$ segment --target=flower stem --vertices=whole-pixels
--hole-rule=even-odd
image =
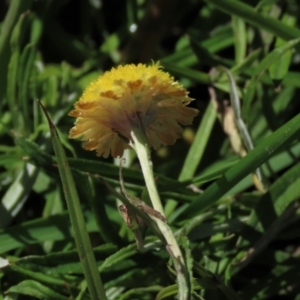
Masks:
[[[165,216],[163,208],[157,189],[155,182],[152,166],[152,162],[150,156],[150,151],[145,135],[141,129],[136,128],[130,132],[134,143],[130,144],[135,150],[139,159],[141,167],[144,177],[147,188],[152,204],[153,208],[157,211],[162,215]],[[175,268],[177,272],[178,285],[179,289],[179,299],[186,299],[186,292],[188,289],[188,284],[186,276],[187,275],[185,263],[183,256],[173,232],[167,223],[153,216],[149,216],[155,221],[158,227],[165,239],[167,246],[166,248],[173,260]]]

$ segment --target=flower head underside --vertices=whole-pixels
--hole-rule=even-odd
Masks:
[[[69,138],[75,138],[80,137],[84,143],[83,147],[88,150],[96,150],[98,156],[108,157],[111,153],[112,157],[122,156],[124,149],[128,148],[131,140],[131,132],[135,129],[140,129],[144,131],[149,145],[155,149],[159,149],[163,145],[172,145],[182,135],[182,125],[190,125],[199,111],[186,106],[193,100],[188,97],[188,92],[166,72],[162,71],[157,63],[150,66],[141,64],[135,65],[131,64],[118,67],[106,72],[88,86],[80,99],[75,104],[75,108],[68,114],[77,118],[74,126],[70,131]]]

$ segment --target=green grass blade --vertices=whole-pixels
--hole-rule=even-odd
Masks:
[[[62,146],[60,142],[58,134],[54,125],[51,121],[44,107],[40,102],[48,121],[52,139],[53,146],[57,160],[59,171],[68,208],[72,225],[74,232],[74,236],[79,256],[82,264],[83,270],[87,283],[90,295],[92,299],[106,299],[105,291],[98,271],[95,258],[85,223],[74,180]]]
[[[182,169],[179,177],[179,181],[184,181],[192,178],[200,162],[202,157],[209,138],[211,134],[212,129],[216,119],[216,112],[213,106],[213,102],[210,102],[201,121],[199,128],[197,131],[195,138],[186,158]],[[165,210],[167,216],[171,214],[175,208],[178,202],[173,200],[169,200],[166,205]]]
[[[234,45],[235,49],[235,60],[237,63],[241,63],[244,59],[246,57],[247,47],[247,37],[246,26],[244,20],[238,17],[234,16],[232,18],[232,24],[234,35],[235,41]]]
[[[8,63],[8,67],[7,78],[4,80],[7,80],[6,98],[12,115],[12,120],[14,128],[23,130],[24,126],[24,119],[22,114],[20,114],[20,109],[18,99],[18,92],[19,88],[18,83],[18,78],[23,71],[20,66],[21,50],[22,39],[25,33],[28,24],[29,14],[25,13],[21,14],[12,32],[10,39],[10,44],[12,53],[10,57],[6,58],[10,61]]]
[[[73,175],[76,182],[81,182],[81,184],[78,188],[79,195],[84,195],[88,202],[90,206],[92,212],[96,221],[97,226],[102,238],[106,243],[110,242],[115,243],[121,245],[122,242],[118,234],[116,229],[112,226],[110,226],[110,220],[106,211],[105,206],[101,198],[102,195],[96,185],[96,179],[92,178],[89,174],[83,174],[74,169]]]
[[[34,61],[36,56],[37,50],[35,46],[31,44],[27,44],[24,49],[21,55],[20,60],[20,75],[18,79],[18,85],[20,90],[19,93],[19,103],[21,108],[23,112],[24,123],[28,132],[31,132],[32,128],[32,121],[31,117],[33,104],[33,99],[29,99],[29,91],[28,86],[30,86],[30,76],[34,67]]]
[[[201,121],[201,123],[197,132],[195,138],[186,158],[182,169],[179,177],[179,181],[183,181],[192,178],[200,162],[202,157],[209,138],[211,134],[212,129],[216,119],[216,111],[213,106],[213,102],[210,102]]]
[[[13,286],[6,291],[7,294],[20,294],[40,299],[50,299],[63,300],[67,300],[70,298],[61,295],[48,287],[34,280],[25,280],[14,286]]]
[[[237,16],[243,19],[251,24],[256,27],[260,29],[262,28],[286,40],[294,39],[300,36],[300,30],[294,27],[289,26],[276,19],[266,16],[259,14],[255,9],[241,1],[228,0],[224,1],[214,0],[205,0],[207,3],[214,4],[216,8],[217,8],[228,14]]]
[[[12,32],[15,25],[21,13],[25,11],[30,8],[33,1],[31,0],[23,0],[21,1],[17,0],[13,0],[10,4],[9,10],[6,16],[1,29],[0,40],[0,66],[1,64],[0,73],[0,83],[1,81],[0,89],[0,100],[4,95],[6,90],[7,76],[7,70],[11,51],[10,50],[10,44],[9,44]]]
[[[26,201],[29,195],[39,173],[39,168],[35,166],[28,163],[24,163],[22,167],[18,169],[18,175],[14,182],[12,183],[3,196],[1,200],[0,213],[1,216],[0,221],[0,228],[4,228],[8,226],[12,221],[15,216],[19,213]]]
[[[72,238],[72,232],[70,224],[66,224],[67,213],[63,211],[63,213],[45,218],[39,218],[29,221],[20,224],[6,229],[0,230],[0,254],[13,250],[17,248],[44,242],[48,240],[57,241],[66,241]],[[96,231],[97,227],[94,219],[89,211],[85,211],[84,216],[86,221],[86,225],[89,232]]]
[[[189,217],[194,216],[205,208],[206,208],[212,205],[246,176],[264,163],[278,150],[286,147],[300,135],[300,113],[271,135],[265,139],[245,157],[242,159],[230,169],[218,180],[209,186],[203,194],[198,198],[188,207],[184,210],[183,215],[185,217]]]
[[[265,57],[264,58],[257,67],[254,74],[253,75],[247,89],[244,100],[245,104],[245,112],[250,111],[250,107],[252,100],[254,97],[256,88],[258,83],[265,71],[266,71],[274,64],[278,64],[278,60],[288,51],[297,45],[300,41],[300,37],[298,38],[285,43],[284,45],[275,49],[271,52]]]
[[[292,49],[289,49],[286,53],[279,58],[276,63],[271,65],[269,69],[270,75],[273,80],[281,80],[285,77],[288,72],[292,59]],[[287,14],[283,16],[282,22],[290,26],[295,26],[296,18]],[[275,47],[278,48],[282,46],[284,46],[285,42],[282,38],[278,37],[276,39]]]
[[[208,74],[203,72],[197,71],[189,68],[183,67],[174,66],[173,64],[165,63],[162,62],[162,64],[166,69],[166,70],[171,72],[173,74],[181,77],[181,76],[197,81],[195,82],[200,82],[204,84],[210,84],[211,82],[211,80]]]
[[[27,269],[29,265],[34,267],[30,269],[34,269],[38,271],[46,271],[47,274],[50,274],[51,270],[55,270],[58,278],[61,274],[82,273],[82,269],[79,261],[78,260],[78,254],[76,249],[73,249],[69,251],[64,251],[54,252],[44,255],[19,258],[14,258],[13,260],[14,264]],[[110,244],[104,244],[94,248],[95,255],[99,266],[100,262],[105,259],[110,255],[114,254],[118,249],[116,245]],[[76,279],[80,281],[82,279],[78,278]]]

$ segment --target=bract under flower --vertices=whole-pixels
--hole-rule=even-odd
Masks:
[[[156,149],[160,148],[162,144],[167,145],[175,144],[176,139],[181,137],[182,129],[179,124],[186,125],[191,124],[198,111],[187,106],[192,99],[188,97],[188,92],[166,72],[161,71],[160,66],[156,64],[149,66],[141,64],[135,65],[131,64],[122,66],[105,73],[89,85],[69,115],[77,118],[74,127],[70,130],[69,138],[76,138],[81,136],[84,142],[84,148],[88,150],[96,150],[98,156],[108,157],[110,153],[113,157],[122,156],[124,149],[129,148],[129,141],[131,141],[131,133],[134,128],[140,128],[145,132],[149,145]]]

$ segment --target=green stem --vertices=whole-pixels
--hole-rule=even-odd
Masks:
[[[136,128],[131,131],[131,136],[134,143],[130,144],[135,150],[141,165],[142,170],[149,195],[154,209],[159,212],[165,217],[165,214],[163,208],[157,189],[152,168],[152,162],[150,156],[150,151],[145,135],[141,129]],[[173,260],[175,268],[177,272],[178,285],[179,289],[179,299],[187,299],[185,291],[187,290],[188,285],[186,275],[187,274],[186,269],[185,262],[183,256],[173,232],[166,222],[152,216],[149,216],[155,221],[166,241],[168,251]]]

